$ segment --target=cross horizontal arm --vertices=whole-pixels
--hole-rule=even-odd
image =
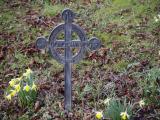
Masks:
[[[58,40],[56,41],[55,41],[52,43],[51,44],[52,47],[61,48],[65,48],[67,46],[74,48],[76,48],[80,47],[84,45],[87,45],[88,42],[86,41],[74,40],[70,41]]]

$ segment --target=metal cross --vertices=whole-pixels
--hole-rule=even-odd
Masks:
[[[99,49],[101,45],[99,40],[98,39],[94,37],[92,38],[88,41],[84,32],[80,27],[75,24],[72,23],[75,16],[75,14],[69,9],[65,9],[62,13],[62,19],[66,22],[63,24],[61,24],[54,28],[49,37],[49,41],[43,37],[39,37],[36,42],[36,45],[38,49],[43,49],[47,47],[48,47],[50,52],[51,52],[52,57],[62,64],[64,64],[65,80],[65,110],[70,111],[71,111],[72,92],[71,77],[71,64],[73,63],[77,63],[83,58],[85,51],[86,53],[87,48],[91,48],[89,49],[94,50]],[[60,32],[61,32],[64,31],[64,40],[57,40],[57,37]],[[72,33],[74,32],[78,34],[79,40],[72,40]],[[61,55],[57,50],[57,48],[64,48],[64,56]],[[72,48],[80,48],[78,52],[74,55],[73,54]]]

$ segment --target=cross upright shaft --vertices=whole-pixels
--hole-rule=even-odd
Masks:
[[[72,74],[70,73],[72,73],[71,68],[71,63],[69,59],[73,58],[72,57],[72,52],[71,48],[69,44],[65,44],[65,64],[64,68],[65,76],[65,110],[70,111],[71,111],[71,106],[72,102],[71,104],[72,98],[72,89],[71,78]],[[65,42],[68,43],[70,42],[72,38],[71,39],[72,35],[71,35],[72,33],[72,23],[71,25],[72,21],[70,20],[70,16],[71,12],[70,14],[71,11],[66,11],[66,12],[64,11],[62,15],[63,19],[64,17],[65,22],[64,26],[65,34]]]

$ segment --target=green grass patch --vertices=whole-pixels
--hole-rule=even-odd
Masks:
[[[45,3],[44,6],[43,14],[46,16],[54,16],[60,12],[64,9],[64,6],[60,4],[54,5],[48,4],[50,3]]]
[[[17,52],[15,52],[15,57],[14,62],[11,66],[12,69],[20,68],[24,68],[29,65],[30,61],[29,63],[30,60],[27,56],[21,53]]]
[[[94,63],[88,60],[84,60],[80,61],[80,63],[76,64],[76,69],[80,69],[78,70],[83,69],[84,66],[93,66],[94,64]]]
[[[55,60],[51,58],[52,59],[47,60],[47,63],[48,61],[51,65],[48,70],[48,71],[54,75],[55,74],[63,70],[63,65],[59,63]]]
[[[113,70],[117,72],[122,72],[126,70],[124,69],[126,69],[128,65],[128,61],[122,60],[119,61],[115,64],[113,66]]]

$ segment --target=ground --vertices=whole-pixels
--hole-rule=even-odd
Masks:
[[[0,0],[0,6],[1,9],[0,14],[0,97],[0,119],[5,120],[48,120],[52,119],[61,120],[65,119],[78,120],[94,120],[95,118],[96,111],[103,111],[104,117],[106,119],[112,119],[119,120],[119,118],[113,118],[112,115],[120,117],[119,113],[116,115],[114,111],[124,108],[124,112],[127,108],[131,108],[130,119],[137,120],[160,120],[160,56],[160,0],[56,0],[11,0]],[[70,8],[77,14],[74,22],[83,28],[88,38],[90,38],[94,36],[100,39],[102,43],[102,47],[96,51],[88,51],[85,56],[86,56],[81,62],[72,66],[73,102],[72,110],[68,115],[64,111],[64,73],[63,66],[53,59],[47,50],[40,50],[35,47],[36,38],[42,36],[48,38],[52,29],[64,21],[61,18],[61,13],[64,8]],[[16,96],[10,101],[6,100],[5,95],[6,89],[9,85],[9,81],[14,78],[21,76],[29,67],[34,72],[37,88],[37,94],[36,99],[31,107],[23,107],[18,100],[18,96]],[[145,105],[141,108],[138,103],[142,100],[145,100]],[[108,106],[104,102],[107,98],[112,100]],[[113,101],[120,101],[119,108],[115,105]],[[58,37],[62,38],[64,34],[60,34]]]

